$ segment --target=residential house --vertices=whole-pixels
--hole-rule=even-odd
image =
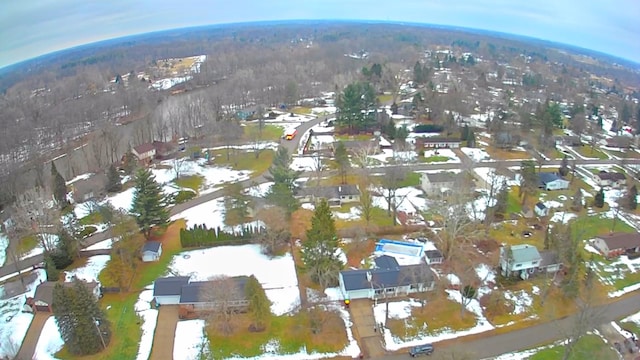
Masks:
[[[594,176],[595,180],[599,186],[604,187],[610,186],[611,187],[622,187],[626,185],[626,177],[623,173],[615,172],[611,172],[601,171]]]
[[[238,311],[243,311],[249,305],[244,290],[248,277],[244,276],[233,277],[228,279],[232,288],[226,285],[222,285],[217,281],[190,281],[190,277],[171,277],[159,278],[155,280],[154,285],[153,296],[157,305],[180,305],[180,307],[188,312],[203,310],[210,310],[220,305],[220,301],[225,301],[227,306],[233,307]]]
[[[219,282],[213,281],[195,281],[182,286],[179,304],[181,308],[190,311],[196,311],[211,310],[221,306],[223,301],[226,307],[232,308],[236,311],[244,311],[248,307],[249,302],[246,296],[245,288],[248,278],[247,276],[229,277],[229,284],[221,286]]]
[[[94,174],[87,178],[78,180],[70,184],[72,200],[76,203],[80,203],[100,197],[105,194],[105,187],[107,183],[107,176],[99,172],[99,174]]]
[[[549,210],[547,206],[544,203],[540,202],[539,202],[535,204],[534,210],[535,214],[539,217],[544,217],[548,215],[549,214]]]
[[[183,276],[181,277],[171,277],[159,278],[154,281],[153,297],[157,305],[174,305],[179,304],[183,284],[186,285],[190,282],[190,277]]]
[[[153,143],[146,143],[139,145],[132,148],[132,154],[137,158],[139,162],[146,164],[150,163],[154,159],[156,155],[156,150]]]
[[[608,258],[613,258],[623,254],[631,254],[640,252],[640,233],[635,232],[633,233],[625,233],[618,232],[596,237],[593,242],[595,248]]]
[[[558,254],[556,252],[548,250],[544,250],[539,252],[541,259],[540,264],[538,267],[537,271],[540,272],[555,273],[562,269],[563,265],[559,258]]]
[[[147,241],[143,246],[141,251],[142,255],[142,261],[147,262],[158,261],[162,253],[162,246],[161,242],[157,241]]]
[[[360,191],[357,185],[344,184],[346,185],[330,186],[307,187],[297,190],[296,196],[302,203],[315,203],[322,199],[326,199],[330,206],[340,206],[349,203],[358,203],[360,200]]]
[[[33,312],[53,312],[52,306],[53,302],[53,295],[54,289],[57,284],[60,284],[66,287],[71,287],[75,284],[72,282],[61,282],[47,281],[38,285],[33,298],[27,298],[27,304]],[[101,294],[100,284],[97,282],[83,282],[87,288],[94,296],[96,300],[100,298]]]
[[[394,258],[392,262],[383,260],[375,265],[385,266],[371,269],[348,270],[339,272],[339,282],[341,291],[345,299],[377,299],[407,295],[413,293],[433,290],[434,284],[434,276],[430,267],[425,263],[414,265],[399,266]]]
[[[495,137],[494,145],[499,148],[504,149],[510,149],[516,147],[520,145],[521,139],[519,135],[508,132],[499,132]]]
[[[615,136],[610,138],[606,139],[606,145],[607,147],[624,149],[622,148],[630,148],[632,144],[633,140],[631,137],[627,136]]]
[[[566,180],[556,173],[548,173],[542,172],[538,174],[539,178],[539,187],[547,191],[552,190],[561,190],[568,189],[570,182]]]
[[[461,140],[457,138],[435,137],[419,137],[415,139],[415,148],[419,151],[423,149],[433,149],[448,148],[455,149],[459,148],[461,144]]]
[[[568,135],[564,135],[566,136],[558,136],[555,138],[556,142],[556,146],[566,146],[575,147],[582,146],[583,144],[580,136]]]
[[[541,263],[542,258],[536,247],[528,244],[521,245],[516,245],[509,247],[500,247],[500,265],[502,276],[509,276],[516,274],[523,279],[527,279],[530,275],[534,273]]]
[[[425,253],[425,259],[428,265],[440,264],[444,262],[444,257],[441,251],[437,250],[427,250],[423,253]]]
[[[458,177],[455,174],[446,172],[441,172],[439,173],[423,173],[421,176],[421,186],[424,192],[428,195],[435,195],[443,193],[443,192],[452,191]]]

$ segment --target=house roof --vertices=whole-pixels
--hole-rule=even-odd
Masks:
[[[558,180],[562,180],[567,181],[562,178],[562,177],[555,173],[541,172],[538,174],[540,182],[543,186],[554,181]]]
[[[430,282],[433,281],[433,274],[430,267],[425,263],[415,265],[401,266],[394,269],[382,269],[378,268],[341,271],[340,273],[342,277],[345,289],[349,291],[367,289],[376,289],[410,285],[410,284]]]
[[[149,152],[155,150],[154,144],[152,143],[146,143],[133,147],[133,149],[137,154],[141,155],[147,152]]]
[[[560,263],[559,258],[559,256],[555,252],[547,250],[544,250],[539,252],[541,258],[540,267],[545,267],[558,264]]]
[[[341,196],[360,195],[359,188],[355,185],[348,185],[332,186],[328,186],[306,187],[297,190],[297,196],[313,196],[321,198],[330,199],[336,199]]]
[[[542,210],[547,208],[545,204],[541,202],[537,202],[539,203],[536,203],[535,207],[538,208]]]
[[[159,251],[161,247],[161,242],[157,241],[149,241],[145,242],[142,248],[142,253],[147,252],[147,251],[156,253],[159,252]]]
[[[359,195],[361,194],[357,185],[349,184],[344,184],[346,185],[341,185],[337,186],[337,191],[340,196]]]
[[[456,178],[454,174],[446,172],[441,172],[437,173],[425,173],[424,175],[428,180],[429,182],[434,184],[437,183],[451,183],[455,182]]]
[[[181,287],[180,302],[182,304],[203,303],[212,302],[223,299],[228,300],[243,300],[246,298],[245,291],[245,285],[248,280],[247,276],[230,277],[231,282],[233,280],[238,291],[236,292],[237,298],[235,299],[230,299],[228,294],[219,294],[226,291],[225,287],[216,286],[217,280],[192,282]]]
[[[425,252],[425,256],[430,259],[444,258],[442,257],[444,257],[441,251],[439,250],[428,250],[426,251]]]
[[[171,277],[159,278],[155,280],[154,285],[153,296],[175,296],[181,294],[182,286],[189,283],[190,278],[185,276],[180,277]]]
[[[87,178],[76,181],[71,185],[75,194],[85,194],[95,190],[96,191],[101,191],[105,187],[107,179],[106,175],[99,173],[98,174],[94,174]]]
[[[613,172],[600,171],[596,176],[602,180],[610,180],[615,181],[626,180],[626,176],[623,173]]]
[[[536,247],[528,244],[521,245],[517,245],[511,246],[511,250],[513,259],[515,263],[536,261],[537,260],[541,260],[540,254]]]
[[[384,269],[396,269],[400,266],[399,265],[397,261],[394,257],[387,255],[382,255],[382,256],[375,258],[374,261],[376,265],[377,268]]]
[[[34,296],[34,300],[43,302],[51,306],[53,299],[53,290],[57,284],[61,284],[66,287],[72,287],[75,282],[60,282],[48,281],[44,282],[37,286]],[[87,287],[91,291],[100,284],[96,282],[86,282],[82,281]]]
[[[598,236],[598,238],[603,240],[606,244],[609,250],[624,249],[624,250],[634,248],[640,246],[640,234],[636,232],[637,233],[625,233],[618,232],[609,234],[606,235]]]
[[[421,141],[424,143],[440,143],[444,142],[451,143],[460,143],[461,141],[462,140],[456,138],[436,137],[421,137],[416,139],[416,141]]]

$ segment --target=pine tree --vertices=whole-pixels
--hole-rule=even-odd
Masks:
[[[64,179],[57,170],[54,162],[52,160],[51,164],[51,168],[52,184],[53,194],[54,198],[61,208],[64,208],[68,204],[67,199],[67,192],[66,183]]]
[[[146,239],[150,238],[152,227],[155,225],[163,225],[167,223],[169,216],[166,206],[166,200],[161,188],[149,170],[142,169],[137,172],[135,180],[135,188],[132,207],[130,211],[140,228]]]
[[[636,185],[634,184],[629,190],[627,194],[627,206],[629,210],[636,210],[638,204],[637,201],[637,197],[638,193]]]
[[[566,156],[565,154],[562,160],[561,165],[559,169],[559,172],[561,176],[565,176],[568,175],[569,171],[569,167],[567,154]]]
[[[105,188],[106,192],[117,192],[121,190],[122,186],[120,176],[117,170],[114,165],[111,165],[108,170],[107,175],[107,182]]]
[[[111,336],[110,325],[93,295],[82,281],[76,279],[71,287],[60,284],[56,285],[53,292],[53,301],[52,305],[56,322],[62,338],[70,353],[77,355],[88,355],[97,353],[104,349],[108,344]]]
[[[230,226],[233,226],[245,223],[249,215],[250,197],[244,193],[243,186],[239,183],[231,183],[226,186],[224,191],[225,193],[224,201],[225,209],[225,223]]]
[[[269,175],[264,176],[268,179],[274,182],[266,196],[266,200],[272,204],[281,207],[285,212],[288,218],[299,207],[299,203],[294,196],[295,182],[299,176],[300,172],[292,170],[290,167],[291,159],[286,148],[280,146],[277,151],[272,164],[269,170]]]
[[[603,188],[600,188],[600,189],[594,198],[594,206],[598,208],[600,208],[604,207],[604,203],[605,197]]]
[[[247,299],[249,302],[249,307],[248,311],[252,320],[252,329],[258,331],[263,331],[266,327],[272,311],[270,309],[271,303],[266,294],[262,286],[254,275],[251,275],[247,281],[245,288],[245,292]]]
[[[334,153],[335,159],[338,164],[340,176],[341,176],[341,183],[344,184],[346,183],[347,171],[350,165],[348,154],[345,146],[343,142],[339,141],[335,148]]]
[[[342,263],[337,256],[337,252],[339,248],[339,242],[333,217],[327,201],[323,199],[316,208],[311,223],[311,228],[307,230],[306,234],[307,238],[302,245],[302,259],[306,269],[312,280],[318,283],[324,288],[337,284],[337,276],[339,271],[342,267]]]

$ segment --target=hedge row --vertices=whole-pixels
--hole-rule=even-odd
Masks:
[[[241,240],[248,240],[254,238],[265,230],[262,227],[246,226],[240,229],[240,231],[232,231],[232,232],[224,230],[219,227],[215,229],[209,229],[204,225],[197,225],[190,229],[181,229],[180,234],[180,240],[182,248],[192,247],[209,246],[218,243],[223,243]]]

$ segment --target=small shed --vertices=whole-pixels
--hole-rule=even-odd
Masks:
[[[541,202],[537,202],[534,209],[536,215],[539,217],[544,217],[548,215],[549,214],[549,210],[547,206],[543,203]]]
[[[157,241],[148,241],[143,245],[142,252],[142,261],[147,262],[158,261],[162,253],[162,246],[161,242]]]
[[[430,265],[436,264],[440,264],[444,262],[444,257],[441,251],[436,249],[437,250],[429,250],[425,251],[425,258],[426,262]]]

